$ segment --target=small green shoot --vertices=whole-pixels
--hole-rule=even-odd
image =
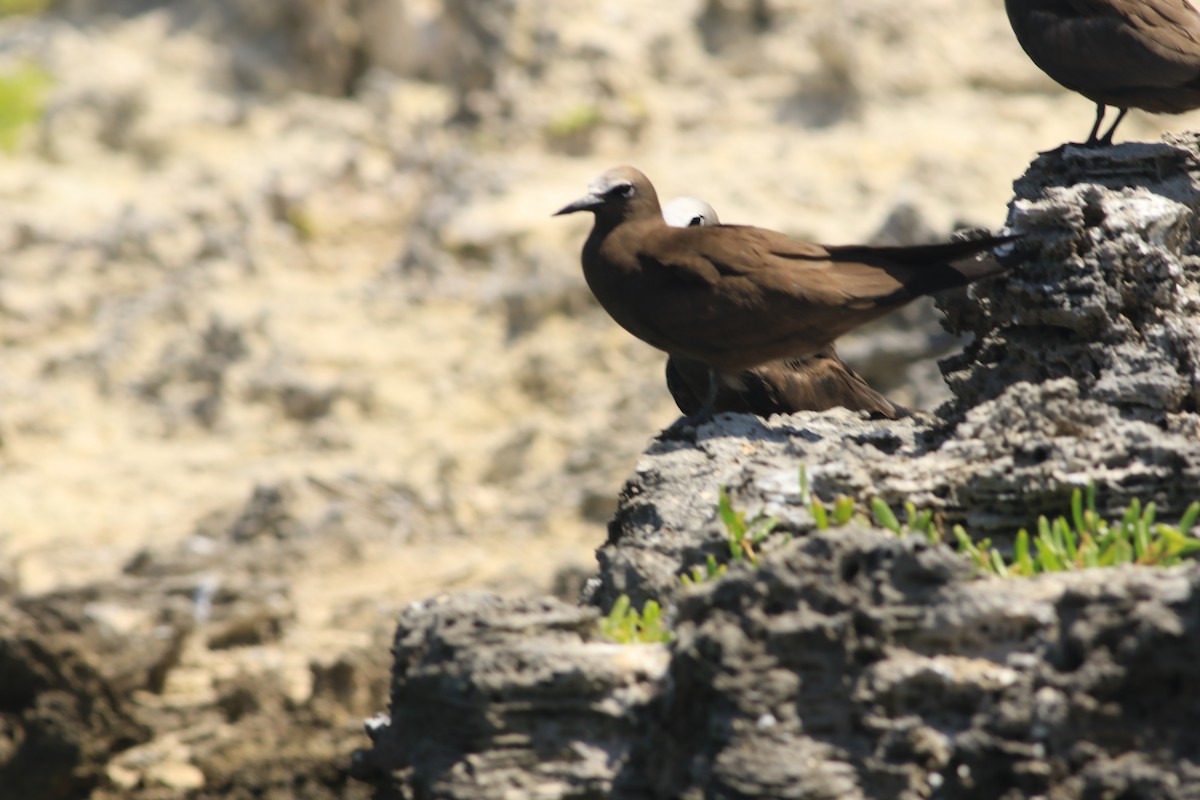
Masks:
[[[682,583],[686,586],[693,586],[722,576],[727,572],[728,564],[718,564],[714,556],[709,554],[703,567],[699,566],[693,567],[691,575],[685,574],[681,576]]]
[[[933,517],[933,511],[929,509],[918,511],[914,503],[906,500],[904,504],[907,523],[902,524],[888,505],[879,496],[870,500],[871,515],[877,525],[898,535],[923,534],[931,543],[940,543],[942,539],[941,531]]]
[[[853,517],[856,510],[853,498],[843,495],[838,496],[834,501],[831,516],[829,510],[823,502],[812,493],[808,478],[806,465],[801,464],[799,472],[800,492],[801,503],[807,507],[814,521],[815,527],[820,531],[827,530],[832,527],[840,527],[846,525]]]
[[[614,604],[608,615],[601,620],[600,625],[602,635],[611,640],[620,644],[657,643],[669,643],[675,635],[664,627],[661,606],[654,600],[647,600],[640,612],[633,608],[628,595],[621,595]]]
[[[777,524],[777,520],[766,517],[760,513],[753,520],[747,521],[743,512],[734,509],[725,488],[721,487],[719,491],[718,514],[727,531],[731,559],[735,562],[746,561],[753,565],[757,565],[759,557],[757,549]]]
[[[843,495],[836,498],[834,504],[834,513],[833,522],[836,527],[840,527],[848,524],[853,517],[855,512],[855,504],[853,498]]]
[[[902,535],[902,528],[899,521],[888,505],[880,497],[873,497],[870,502],[870,507],[872,516],[877,525],[898,535]]]
[[[760,546],[779,522],[773,518],[769,518],[760,513],[747,522],[745,513],[734,508],[725,487],[720,487],[717,512],[726,530],[730,562],[744,562],[757,567],[760,555]],[[693,567],[691,573],[680,576],[682,582],[689,587],[725,575],[729,564],[719,564],[714,556],[709,554],[704,566]]]

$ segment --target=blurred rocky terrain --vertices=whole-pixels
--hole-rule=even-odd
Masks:
[[[1084,136],[1093,116],[1088,102],[1058,90],[1022,54],[993,0],[633,2],[408,0],[57,0],[0,2],[0,80],[42,84],[27,119],[2,108],[15,144],[0,152],[0,625],[0,784],[32,797],[351,797],[367,788],[347,781],[348,753],[363,744],[360,722],[386,695],[386,647],[397,612],[412,600],[455,588],[574,597],[639,452],[676,414],[661,381],[662,358],[617,329],[590,300],[577,266],[586,223],[548,217],[600,170],[632,162],[652,176],[663,196],[702,195],[730,222],[753,222],[822,241],[916,241],[946,236],[957,225],[1000,227],[1015,179],[1038,152]],[[928,356],[955,348],[928,304],[841,346],[846,359],[899,402],[931,408],[951,397]],[[1196,120],[1131,115],[1121,136],[1148,140]]]

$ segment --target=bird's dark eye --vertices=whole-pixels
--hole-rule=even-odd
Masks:
[[[692,227],[703,226],[704,222],[704,217],[701,215],[696,215],[690,219],[688,223],[688,227]]]
[[[634,192],[634,186],[630,183],[621,183],[611,188],[606,194],[607,196],[617,198],[624,198],[626,199],[632,196]]]

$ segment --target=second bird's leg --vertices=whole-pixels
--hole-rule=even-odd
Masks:
[[[1098,134],[1105,115],[1106,109],[1105,105],[1101,103],[1097,103],[1096,110],[1096,117],[1092,128],[1088,138],[1083,146],[1094,146],[1099,144]]]
[[[712,420],[715,412],[715,407],[719,386],[719,377],[716,370],[709,366],[708,373],[708,383],[701,406],[695,412],[681,417],[666,430],[675,431],[690,427],[697,428],[701,425]]]
[[[1099,139],[1098,144],[1102,146],[1108,146],[1112,145],[1113,136],[1118,125],[1129,111],[1128,107],[1119,108],[1119,113],[1105,135]]]
[[[706,421],[712,418],[714,414],[719,385],[719,377],[715,368],[709,367],[708,372],[708,384],[703,402],[700,408],[695,415],[703,421]]]

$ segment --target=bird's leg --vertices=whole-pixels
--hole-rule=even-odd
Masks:
[[[1101,137],[1098,143],[1101,146],[1111,146],[1114,134],[1117,127],[1129,110],[1128,106],[1119,109],[1119,113],[1105,135]]]
[[[709,367],[708,372],[708,384],[701,406],[691,414],[683,416],[670,426],[666,431],[671,432],[682,430],[689,427],[698,428],[701,424],[711,421],[714,417],[716,401],[719,387],[719,377],[715,368]]]
[[[719,385],[719,377],[716,369],[710,366],[708,370],[708,385],[703,402],[700,409],[696,413],[697,416],[706,421],[712,418],[714,414]]]
[[[1099,143],[1097,136],[1105,115],[1106,109],[1105,105],[1101,103],[1097,103],[1096,110],[1096,117],[1092,128],[1088,138],[1084,144],[1085,147],[1097,146]]]

